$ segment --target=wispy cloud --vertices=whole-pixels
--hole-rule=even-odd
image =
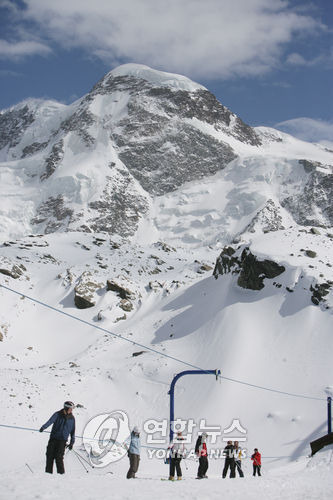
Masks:
[[[287,58],[287,63],[294,66],[305,66],[309,67],[317,65],[323,63],[326,58],[323,54],[311,59],[306,58],[300,54],[298,53],[291,53]]]
[[[289,2],[282,0],[124,0],[56,0],[25,0],[25,9],[21,11],[21,22],[36,27],[40,37],[54,42],[66,48],[81,48],[91,55],[101,59],[110,66],[120,63],[131,61],[147,64],[157,68],[183,73],[193,77],[226,78],[241,76],[261,75],[280,65],[286,48],[299,33],[308,34],[321,30],[321,24],[308,14],[292,9]],[[3,52],[17,51],[25,54],[20,40],[16,47],[3,47]],[[34,46],[36,53],[47,53],[48,43]],[[34,48],[31,44],[29,53],[33,53]]]
[[[46,55],[50,53],[51,49],[46,45],[42,43],[31,40],[25,41],[9,42],[6,40],[0,40],[0,59],[20,59],[27,56],[36,55]]]
[[[329,142],[333,144],[333,122],[331,122],[309,118],[303,117],[293,119],[281,122],[276,124],[275,127],[300,139],[310,142]]]

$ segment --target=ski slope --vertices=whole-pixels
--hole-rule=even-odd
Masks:
[[[257,128],[263,144],[259,147],[242,142],[232,133],[236,117],[232,114],[230,127],[220,130],[195,118],[187,119],[199,131],[231,146],[238,156],[214,175],[188,181],[166,194],[152,196],[128,173],[125,181],[129,201],[136,194],[134,205],[124,206],[124,215],[138,220],[134,234],[75,231],[92,215],[88,203],[100,200],[109,174],[111,186],[121,187],[126,166],[119,160],[117,150],[107,137],[112,114],[115,125],[127,116],[130,93],[122,92],[91,97],[86,107],[94,114],[94,122],[79,130],[90,134],[94,141],[84,143],[77,130],[57,129],[61,123],[80,108],[81,99],[69,107],[50,102],[28,101],[36,116],[35,137],[30,127],[9,153],[2,151],[0,221],[1,239],[0,258],[0,362],[0,459],[1,463],[0,498],[14,500],[30,498],[55,499],[78,495],[83,500],[102,498],[107,494],[123,498],[169,497],[179,487],[179,498],[219,498],[224,494],[239,498],[329,499],[332,491],[332,448],[327,448],[309,460],[310,442],[326,433],[326,397],[333,396],[332,359],[333,346],[332,327],[333,289],[316,306],[310,297],[318,285],[333,283],[333,229],[329,226],[328,193],[318,184],[309,185],[309,179],[331,181],[332,153],[319,145],[305,143],[273,129]],[[188,448],[192,450],[203,422],[222,431],[215,444],[208,438],[208,449],[222,449],[230,436],[223,433],[236,419],[247,432],[242,446],[250,456],[255,446],[262,452],[263,478],[252,478],[250,458],[244,460],[245,479],[221,481],[222,459],[210,459],[209,480],[195,481],[197,463],[191,458],[184,467],[184,483],[161,482],[169,473],[162,459],[149,455],[152,449],[145,423],[151,419],[161,421],[169,419],[169,388],[174,375],[189,368],[220,369],[223,377],[216,381],[212,375],[183,377],[176,383],[175,417],[196,423]],[[68,398],[79,405],[75,410],[77,435],[81,437],[90,418],[119,409],[127,413],[131,426],[140,426],[143,445],[138,481],[126,481],[127,457],[104,469],[86,471],[72,452],[65,455],[66,476],[46,476],[43,472],[48,433],[39,434],[38,429]],[[222,249],[228,244],[236,251],[247,248],[259,259],[269,259],[286,268],[276,279],[265,279],[261,291],[238,287],[237,274],[230,272],[214,278],[213,269]],[[157,72],[138,65],[124,65],[113,75],[148,78],[153,85],[193,92],[201,88],[184,77]],[[53,214],[37,227],[30,223],[40,202],[63,195],[75,214],[69,231],[61,216],[49,234],[44,234]],[[64,156],[54,172],[44,183],[40,179],[53,143],[29,156],[22,154],[33,138],[42,143],[56,131],[63,139]],[[78,309],[74,303],[79,291],[92,301],[90,308]],[[157,434],[160,449],[168,448],[168,430]],[[126,290],[126,300],[107,284],[113,282]],[[138,215],[137,200],[146,201],[146,211]],[[75,449],[85,454],[78,436]]]
[[[87,474],[81,465],[69,451],[65,458],[65,465],[71,472],[63,476],[51,476],[35,471],[31,472],[27,467],[19,469],[20,480],[17,480],[17,472],[10,472],[1,475],[0,484],[3,498],[19,500],[27,497],[27,490],[30,498],[37,498],[55,500],[60,498],[69,499],[74,495],[83,500],[94,500],[104,498],[106,494],[121,499],[136,498],[140,500],[156,497],[167,500],[170,496],[185,499],[199,499],[204,496],[215,500],[230,495],[237,500],[246,499],[252,500],[269,498],[273,500],[283,498],[287,500],[298,500],[319,498],[325,500],[331,498],[333,484],[332,471],[332,448],[320,452],[312,459],[303,459],[297,463],[280,469],[274,473],[264,471],[262,478],[252,477],[245,468],[245,479],[236,478],[234,481],[227,478],[223,480],[220,476],[221,464],[214,464],[209,467],[209,479],[198,481],[194,479],[197,463],[189,464],[188,469],[184,475],[184,480],[172,482],[159,480],[166,477],[165,466],[161,465],[159,470],[150,468],[150,473],[138,473],[138,478],[133,480],[125,480],[127,462],[122,462],[112,471],[101,473],[91,470]],[[144,469],[145,462],[140,465]]]

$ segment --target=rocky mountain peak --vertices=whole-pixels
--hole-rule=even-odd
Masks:
[[[172,198],[192,184],[215,183],[214,176],[218,176],[221,187],[211,199],[199,197],[204,206],[212,204],[204,217],[214,226],[213,233],[202,218],[200,209],[195,209],[191,227],[205,227],[212,241],[219,240],[221,232],[232,237],[237,233],[241,234],[258,211],[271,199],[258,221],[260,227],[263,218],[278,221],[281,205],[298,222],[316,224],[318,213],[322,213],[321,224],[326,224],[331,217],[328,201],[331,193],[330,169],[331,155],[303,143],[305,150],[294,147],[291,136],[284,135],[275,140],[273,130],[268,135],[264,129],[256,130],[244,123],[204,87],[183,76],[159,71],[137,64],[126,64],[111,71],[96,84],[90,92],[69,106],[49,101],[29,100],[0,113],[0,160],[6,163],[0,174],[7,199],[14,200],[15,211],[8,203],[0,209],[0,226],[8,236],[61,231],[107,232],[129,238],[134,236],[145,220],[157,227],[169,227],[169,215],[163,224],[153,215],[155,202],[162,197]],[[279,184],[288,179],[282,189],[264,189],[264,196],[259,185],[255,194],[248,189],[254,179]],[[230,221],[246,217],[236,232],[231,229]],[[218,215],[221,192],[226,198],[223,215]],[[185,241],[201,241],[202,235],[198,234]],[[240,184],[229,192],[224,186]],[[182,228],[187,216],[178,222]],[[174,234],[174,222],[170,230]]]

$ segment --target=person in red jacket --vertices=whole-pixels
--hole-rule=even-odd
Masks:
[[[252,454],[251,459],[253,462],[253,476],[255,476],[257,472],[259,477],[260,475],[261,477],[261,455],[256,447],[254,450],[254,454]]]

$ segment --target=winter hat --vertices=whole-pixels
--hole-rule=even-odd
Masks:
[[[65,409],[69,409],[70,408],[74,409],[75,408],[75,404],[73,402],[69,401],[65,401],[63,406],[64,406]]]

